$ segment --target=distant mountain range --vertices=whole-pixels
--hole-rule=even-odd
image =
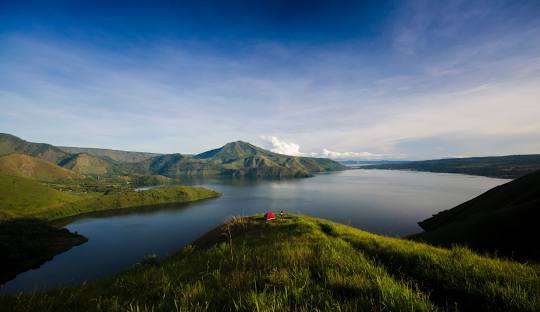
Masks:
[[[83,153],[94,156],[102,157],[106,157],[119,162],[125,162],[134,163],[146,160],[153,157],[161,155],[162,154],[154,153],[139,152],[129,151],[125,151],[108,149],[94,148],[68,147],[62,146],[57,147],[66,153],[73,154],[78,154]]]
[[[361,167],[371,165],[377,165],[396,164],[401,164],[406,163],[411,161],[401,160],[340,160],[338,162],[344,165],[352,167]]]
[[[11,154],[24,154],[54,163],[77,174],[90,175],[126,175],[130,174],[159,175],[175,178],[190,176],[194,177],[202,176],[297,177],[307,177],[319,172],[342,170],[349,168],[404,170],[467,174],[503,178],[516,178],[540,169],[540,154],[523,155],[442,159],[419,161],[359,160],[334,161],[326,158],[298,157],[274,153],[243,141],[232,142],[218,148],[195,155],[179,154],[161,154],[93,148],[69,147],[59,147],[44,143],[36,143],[28,142],[10,134],[0,134],[0,156]]]
[[[24,154],[54,163],[64,168],[69,169],[78,174],[107,175],[137,174],[150,175],[161,175],[174,178],[186,176],[223,176],[246,177],[307,177],[318,172],[343,170],[347,167],[329,159],[290,156],[274,153],[248,143],[240,141],[228,143],[222,147],[195,155],[171,154],[160,155],[158,154],[89,148],[67,147],[60,148],[49,144],[28,142],[9,134],[0,134],[0,155],[17,154]]]
[[[246,142],[239,141],[229,143],[220,148],[215,149],[195,155],[189,155],[173,154],[157,156],[138,163],[122,165],[123,171],[144,174],[164,175],[169,177],[192,176],[224,175],[238,177],[242,176],[261,177],[307,177],[319,172],[343,170],[347,167],[329,159],[289,156],[270,152]]]
[[[431,243],[447,246],[454,244],[464,244],[481,251],[496,252],[502,255],[526,259],[531,258],[540,259],[540,231],[537,225],[540,215],[540,170],[492,189],[479,196],[449,210],[443,211],[419,223],[426,232],[420,234],[414,237]]]
[[[376,169],[409,170],[448,173],[455,173],[475,175],[502,178],[517,178],[535,171],[540,170],[540,154],[527,155],[496,156],[488,157],[455,158],[407,162],[401,163],[380,164],[364,166],[363,169]]]
[[[57,163],[63,159],[70,155],[70,154],[62,150],[55,146],[49,144],[41,143],[34,143],[25,141],[13,135],[0,133],[0,155],[4,155],[16,153],[28,155],[55,163]]]

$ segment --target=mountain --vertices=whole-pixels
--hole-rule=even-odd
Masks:
[[[133,173],[162,175],[170,177],[193,176],[213,176],[218,175],[239,177],[243,176],[256,177],[309,177],[312,173],[345,169],[346,167],[334,161],[328,159],[290,156],[274,153],[263,149],[246,142],[238,141],[226,144],[222,147],[201,153],[193,156],[189,155],[171,154],[154,157],[142,162],[123,166],[124,170]]]
[[[275,153],[273,153],[258,147],[246,142],[241,141],[237,141],[228,143],[222,147],[207,151],[194,156],[194,158],[199,159],[207,159],[218,160],[224,162],[228,162],[252,156],[267,156]]]
[[[11,154],[0,157],[0,173],[35,179],[37,180],[50,182],[62,180],[69,180],[81,177],[78,174],[70,170],[66,169],[47,161],[27,155],[21,154]]]
[[[426,231],[414,237],[434,244],[449,245],[457,243],[464,244],[481,251],[496,252],[503,255],[523,259],[540,259],[540,232],[537,224],[540,217],[540,170],[491,189],[477,197],[451,209],[443,211],[418,224]]]
[[[109,149],[93,148],[69,147],[59,146],[59,150],[60,149],[67,153],[72,154],[78,154],[83,153],[94,156],[101,157],[109,158],[115,161],[122,162],[134,163],[146,160],[153,157],[161,155],[162,154],[153,153],[126,151]]]
[[[395,164],[386,164],[367,166],[362,167],[365,169],[380,169],[403,170],[409,170],[435,172],[468,174],[500,178],[508,178],[510,179],[517,178],[540,169],[540,154],[532,154],[530,155],[519,155],[463,158],[454,158],[408,162]]]
[[[391,160],[342,160],[337,162],[347,166],[354,167],[360,167],[372,165],[379,165],[396,164],[400,164],[410,162],[405,160],[401,161],[395,160],[397,161]]]
[[[69,155],[69,154],[58,148],[52,145],[43,143],[34,143],[25,141],[15,136],[8,134],[0,133],[0,156],[15,153],[24,154],[52,162],[57,163]]]
[[[82,174],[86,174],[103,175],[109,173],[114,164],[112,160],[105,158],[94,156],[84,153],[77,154],[71,155],[59,162],[59,166],[70,169],[75,172]]]
[[[381,236],[326,220],[288,214],[273,221],[266,221],[260,216],[233,218],[167,258],[147,257],[132,268],[111,276],[69,287],[29,293],[0,296],[0,306],[12,311],[271,311],[514,311],[540,311],[540,274],[535,266],[481,256],[463,248],[444,249],[402,239]]]
[[[52,162],[80,174],[101,175],[135,174],[150,175],[161,175],[174,178],[185,176],[232,176],[239,177],[243,176],[256,177],[308,177],[314,173],[328,171],[343,170],[347,167],[329,159],[319,158],[288,156],[271,152],[243,141],[232,142],[218,148],[196,155],[168,154],[164,155],[103,149],[71,147],[65,147],[59,148],[48,144],[27,142],[17,137],[7,134],[0,134],[0,156],[13,153],[25,154]]]

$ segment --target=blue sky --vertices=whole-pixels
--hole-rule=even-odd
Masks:
[[[14,134],[27,140],[61,145],[97,147],[167,153],[171,152],[196,153],[237,140],[244,140],[286,154],[324,156],[340,159],[412,159],[528,153],[540,153],[540,1],[493,1],[219,1],[178,2],[166,1],[93,2],[73,1],[1,1],[0,9],[0,131]]]

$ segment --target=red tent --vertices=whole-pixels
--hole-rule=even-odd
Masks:
[[[275,214],[271,212],[269,212],[264,215],[266,216],[264,216],[267,221],[272,220],[276,218]]]

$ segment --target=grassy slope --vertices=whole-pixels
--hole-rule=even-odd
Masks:
[[[61,180],[68,180],[80,178],[78,174],[70,170],[61,167],[50,162],[27,155],[19,154],[12,154],[0,157],[0,173],[10,175],[14,175],[27,178],[30,178],[42,181],[49,181],[49,182]]]
[[[82,244],[88,240],[80,235],[72,233],[65,229],[60,229],[52,226],[43,221],[34,219],[30,220],[18,219],[0,221],[0,255],[2,255],[2,270],[0,270],[0,284],[13,278],[19,273],[23,272],[31,268],[35,268],[54,256],[71,248],[72,246]]]
[[[81,174],[88,174],[103,175],[107,173],[113,164],[114,161],[94,156],[84,153],[80,153],[68,157],[61,161],[59,165],[65,168],[67,168]]]
[[[50,210],[34,215],[36,217],[50,220],[72,216],[84,213],[108,210],[129,208],[154,205],[173,203],[182,203],[217,197],[220,196],[220,193],[200,187],[182,186],[171,186],[167,187],[159,188],[139,192],[135,191],[124,191],[112,194],[93,197],[79,201],[66,204],[59,209]]]
[[[475,249],[490,252],[497,252],[506,256],[510,256],[520,259],[540,259],[540,240],[533,238],[540,237],[540,231],[537,225],[540,215],[540,171],[538,171],[494,188],[477,197],[451,209],[443,211],[418,224],[427,231],[415,236],[415,238],[439,245],[465,244]]]
[[[179,203],[192,201],[219,196],[219,193],[203,188],[184,186],[172,186],[139,192],[131,191],[122,191],[107,195],[91,194],[85,194],[73,192],[63,192],[44,185],[34,180],[19,177],[0,174],[0,219],[34,217],[50,220],[95,211],[126,208],[169,203]]]
[[[410,162],[397,164],[387,164],[367,166],[363,167],[365,169],[381,169],[404,170],[410,170],[434,172],[455,173],[485,176],[501,178],[517,178],[535,171],[540,170],[540,155],[517,155],[505,156],[481,157],[442,159]]]
[[[20,177],[0,174],[0,219],[4,219],[29,216],[41,214],[47,211],[54,210],[59,208],[67,203],[82,200],[82,196],[65,192],[61,192],[46,186],[34,180]]]
[[[161,261],[147,261],[135,268],[110,278],[81,286],[28,295],[0,297],[0,305],[18,311],[200,311],[208,310],[277,311],[357,311],[362,310],[385,311],[478,310],[507,311],[538,311],[540,307],[540,279],[538,270],[527,265],[479,256],[465,249],[459,248],[449,250],[404,240],[379,236],[346,226],[323,220],[305,217],[290,216],[285,219],[266,223],[258,218],[236,219],[214,230],[176,255]]]

